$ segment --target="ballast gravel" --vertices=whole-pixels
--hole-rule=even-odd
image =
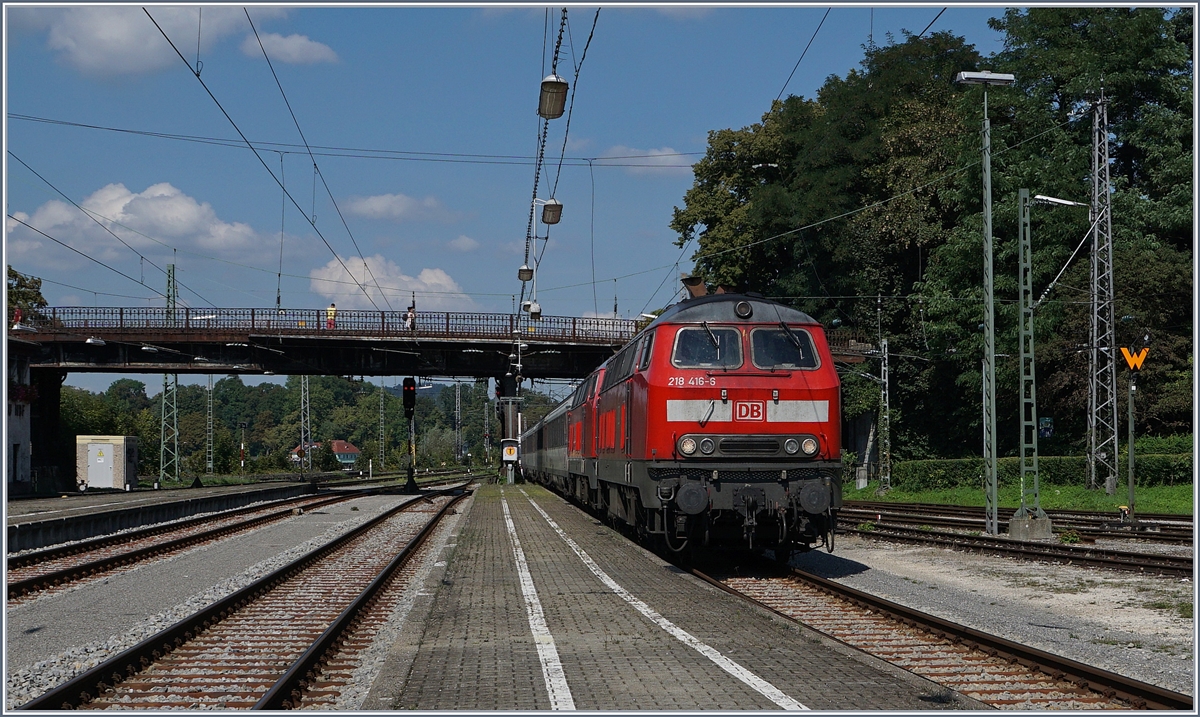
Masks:
[[[468,497],[457,506],[453,515],[448,515],[429,537],[420,555],[417,570],[407,582],[407,586],[386,623],[379,628],[370,646],[358,655],[359,665],[354,671],[352,681],[343,691],[332,707],[328,705],[315,705],[301,709],[349,711],[360,710],[372,687],[385,665],[392,647],[406,627],[406,621],[415,604],[419,592],[425,585],[435,567],[444,567],[444,549],[450,537],[458,531],[461,517],[469,512],[472,498]]]
[[[793,557],[792,565],[848,586],[969,627],[1181,693],[1193,695],[1196,672],[1196,635],[1193,615],[1194,584],[1188,579],[1142,575],[1076,566],[1040,563],[945,549],[846,536],[838,540],[834,554],[814,551]]]
[[[390,506],[379,504],[351,518],[334,524],[318,536],[286,549],[270,558],[256,564],[237,575],[215,584],[190,598],[110,637],[71,648],[51,657],[9,672],[6,677],[6,709],[12,709],[75,677],[121,651],[130,648],[146,638],[247,585],[376,516]]]

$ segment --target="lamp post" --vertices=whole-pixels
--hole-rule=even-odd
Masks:
[[[978,84],[984,86],[982,132],[983,204],[984,293],[985,297],[985,345],[983,365],[984,439],[986,524],[987,534],[998,535],[997,465],[995,390],[995,333],[992,218],[990,156],[990,123],[988,115],[987,90],[988,85],[1005,86],[1015,84],[1015,75],[985,71],[977,72],[966,71],[956,74],[955,82],[959,84]]]

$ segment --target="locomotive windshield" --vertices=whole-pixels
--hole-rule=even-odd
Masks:
[[[762,369],[817,368],[817,356],[808,332],[798,329],[787,331],[782,328],[756,328],[751,333],[751,344],[752,360],[755,366]]]
[[[736,329],[705,326],[699,327],[687,327],[680,330],[677,335],[672,360],[676,368],[739,368],[742,364],[742,349],[739,333]]]

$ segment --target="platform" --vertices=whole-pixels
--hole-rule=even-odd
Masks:
[[[721,591],[671,565],[546,490],[530,485],[488,485],[477,489],[459,533],[445,547],[439,569],[433,573],[362,708],[369,710],[778,710],[782,709],[877,710],[981,709],[981,705]]]
[[[309,483],[274,482],[265,484],[253,484],[196,488],[90,493],[6,502],[7,552],[38,548],[73,540],[81,540],[120,530],[183,518],[202,513],[237,508],[257,502],[291,498],[315,491]]]

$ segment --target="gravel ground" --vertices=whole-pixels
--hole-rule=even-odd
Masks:
[[[1194,695],[1196,634],[1190,606],[1194,603],[1194,584],[1188,579],[1155,577],[1063,565],[1047,564],[848,536],[838,541],[835,554],[814,551],[794,557],[791,564],[846,585],[970,627],[1185,694]]]
[[[447,544],[450,538],[458,529],[459,522],[469,511],[473,498],[469,497],[455,507],[456,514],[447,516],[440,526],[429,536],[417,570],[406,586],[405,591],[385,625],[380,628],[371,645],[359,655],[360,663],[353,675],[353,681],[341,694],[332,709],[339,711],[354,711],[359,710],[388,659],[390,651],[404,629],[406,620],[414,605],[420,591],[424,589],[431,573],[435,567],[444,567]],[[315,709],[329,710],[328,706],[323,705]]]
[[[115,632],[106,638],[74,646],[50,657],[22,667],[13,665],[11,643],[9,648],[9,671],[6,677],[6,709],[11,709],[78,675],[120,651],[131,647],[147,637],[249,584],[255,580],[374,517],[387,508],[396,504],[397,498],[376,498],[354,501],[363,508],[348,514],[354,516],[332,524],[320,535],[289,547],[233,576],[217,582],[172,607],[152,615],[131,626],[113,626]],[[8,611],[11,642],[14,616],[44,610],[54,598],[25,604]],[[169,558],[153,565],[177,561],[196,552],[214,550],[212,545]],[[97,601],[105,599],[97,592],[91,599]],[[129,576],[145,571],[146,567],[130,572]],[[85,593],[83,587],[77,593]]]

